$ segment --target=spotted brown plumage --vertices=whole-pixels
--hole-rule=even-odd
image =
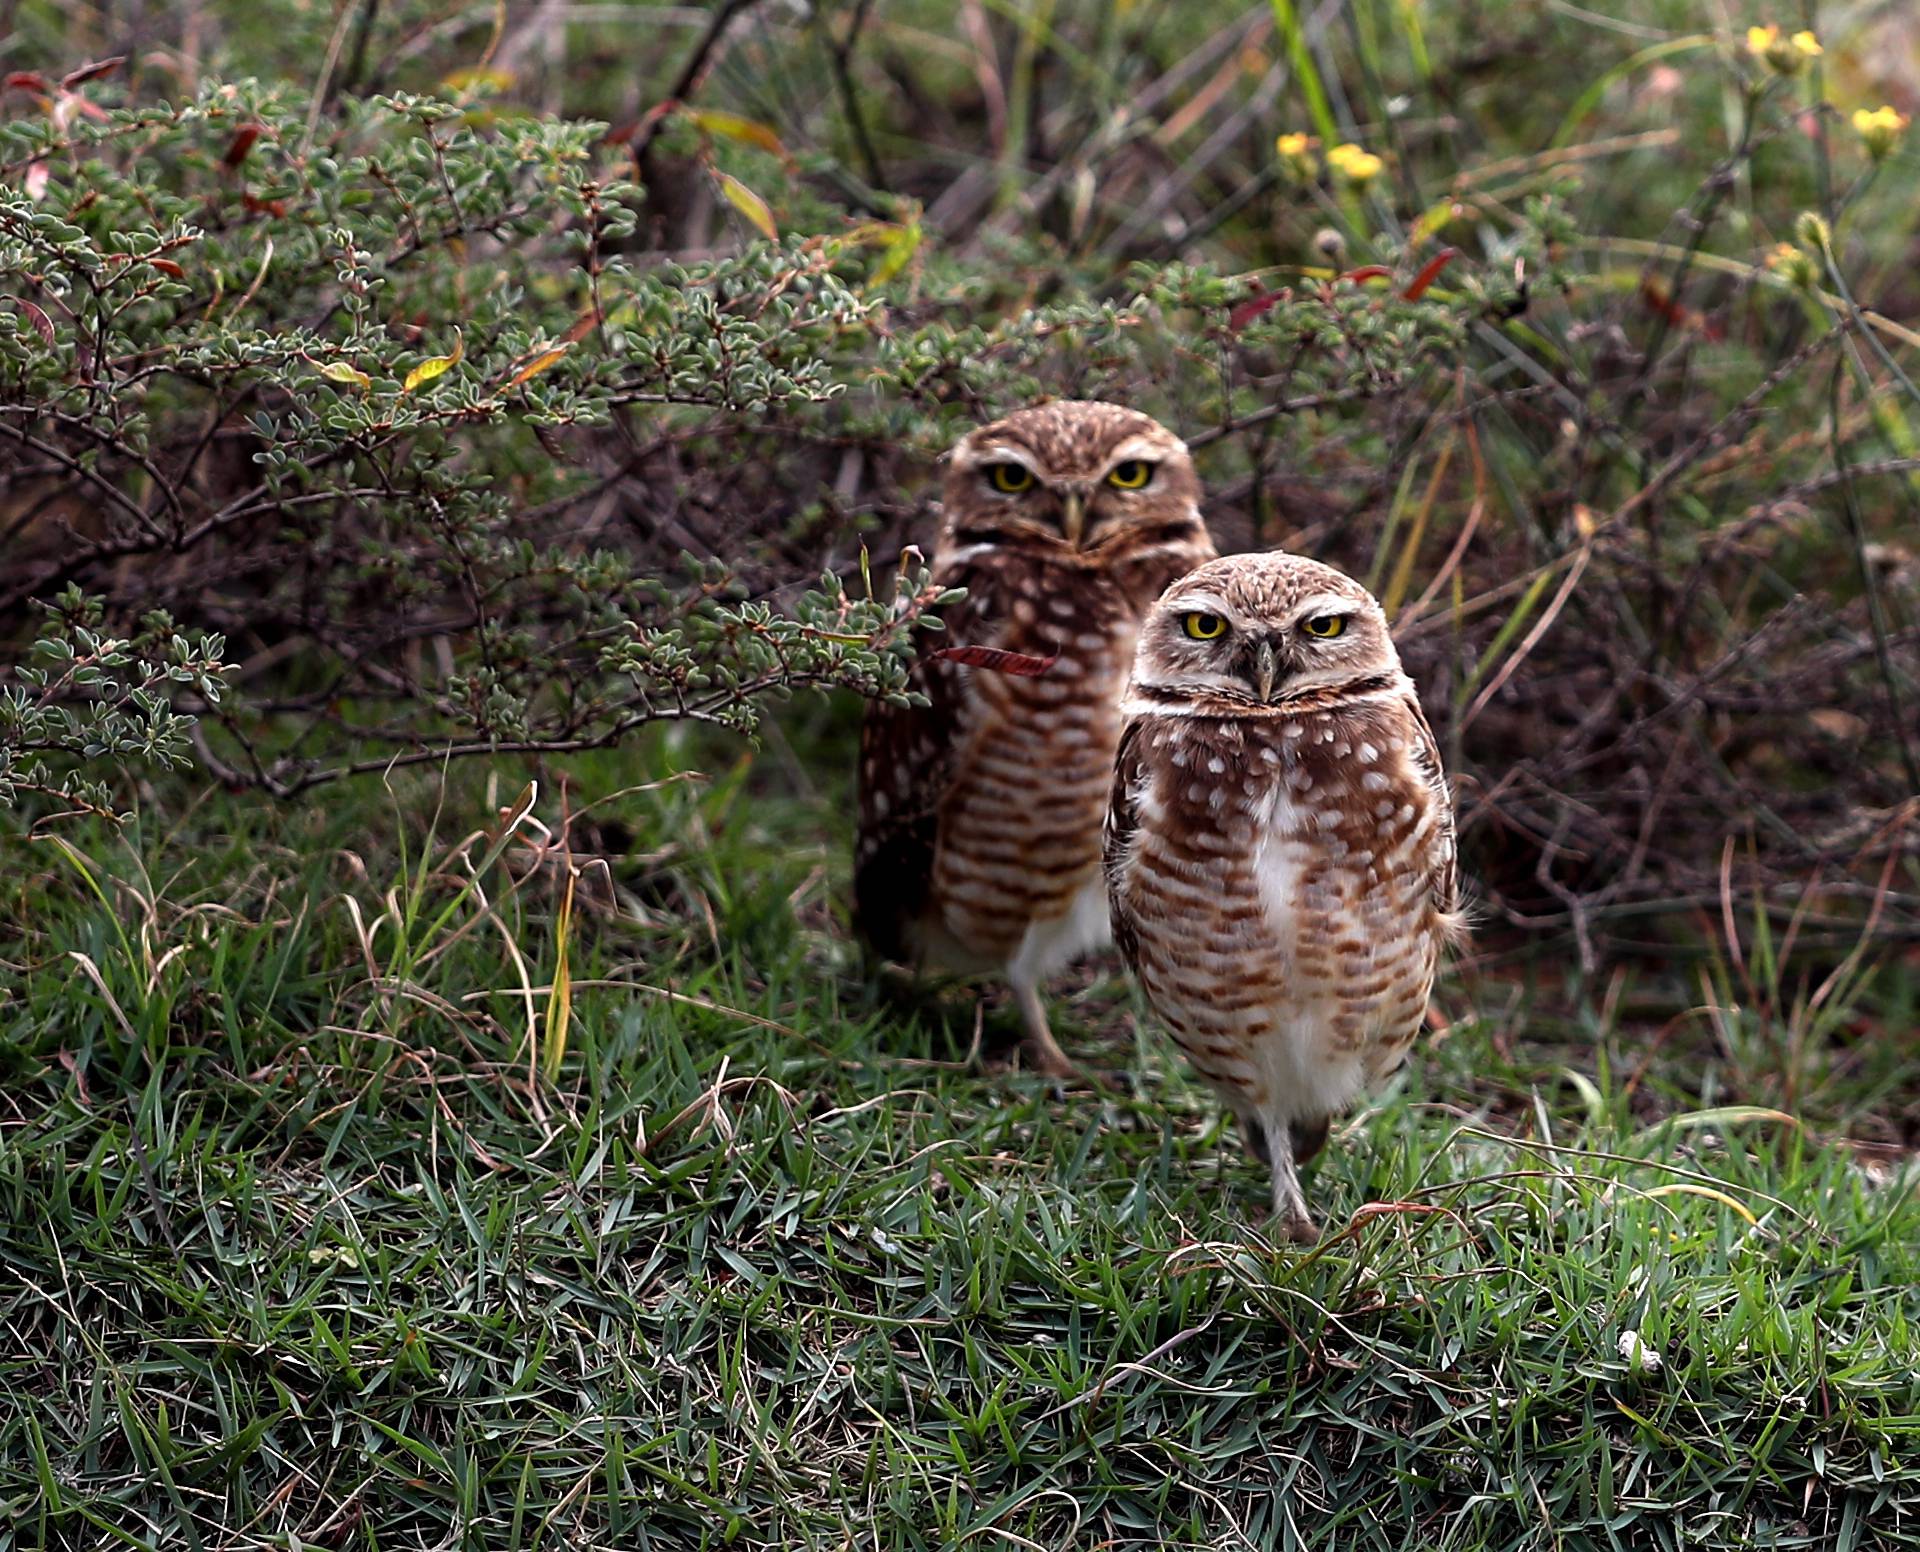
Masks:
[[[1330,566],[1275,553],[1218,559],[1174,583],[1146,618],[1124,704],[1127,721],[1116,759],[1105,852],[1114,934],[1151,1004],[1196,1069],[1238,1115],[1250,1148],[1273,1166],[1273,1213],[1282,1230],[1304,1241],[1315,1234],[1295,1167],[1324,1141],[1328,1122],[1403,1061],[1423,1021],[1443,944],[1460,929],[1452,809],[1435,741],[1393,647],[1381,608],[1365,589]]]
[[[1068,400],[1030,408],[968,434],[954,450],[945,482],[943,524],[932,567],[937,582],[967,590],[928,645],[986,646],[1055,660],[1042,675],[1011,675],[921,656],[911,682],[927,706],[871,706],[863,728],[855,876],[856,921],[882,954],[911,963],[965,973],[999,972],[1015,989],[1035,1065],[1058,1074],[1072,1070],[1050,1032],[1038,989],[1046,976],[1109,935],[1099,838],[1121,722],[1118,704],[1142,615],[1171,580],[1213,555],[1199,507],[1200,487],[1183,443],[1151,418],[1118,405]]]

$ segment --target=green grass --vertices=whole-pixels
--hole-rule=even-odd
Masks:
[[[1861,1547],[1920,1543],[1920,1206],[1905,1158],[1845,1141],[1880,1136],[1920,1065],[1909,1039],[1861,1057],[1847,1042],[1913,994],[1885,975],[1848,987],[1850,1028],[1814,1044],[1753,1013],[1739,1049],[1654,973],[1585,994],[1554,989],[1553,963],[1482,965],[1441,992],[1453,1030],[1336,1136],[1311,1186],[1330,1233],[1313,1254],[1270,1243],[1255,1222],[1264,1183],[1108,965],[1065,999],[1068,1047],[1130,1075],[1121,1093],[1058,1095],[1033,1077],[968,1069],[969,1003],[916,1015],[874,992],[843,929],[845,796],[815,718],[789,726],[822,788],[799,798],[787,755],[700,749],[711,778],[612,797],[574,825],[573,846],[613,848],[620,914],[603,913],[604,870],[584,869],[567,954],[574,987],[564,1053],[547,1012],[559,892],[521,846],[460,845],[519,780],[367,783],[294,816],[208,794],[162,833],[4,841],[0,987],[0,1546],[790,1546]],[[583,765],[572,804],[695,760],[660,748],[641,763]],[[1802,1115],[1789,1120],[1737,1108],[1773,1099],[1795,1062]],[[1621,1353],[1629,1330],[1662,1360],[1649,1374]],[[563,805],[549,781],[534,814],[557,829]]]

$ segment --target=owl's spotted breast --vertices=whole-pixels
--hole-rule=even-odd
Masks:
[[[1360,1082],[1397,1064],[1420,1027],[1440,947],[1452,846],[1443,803],[1418,768],[1417,731],[1402,700],[1255,720],[1146,715],[1129,726],[1121,767],[1131,789],[1115,801],[1114,910],[1126,922],[1120,937],[1149,997],[1204,1077],[1235,1088],[1259,1110],[1285,1105],[1306,1117],[1334,1112],[1350,1101]],[[1305,1040],[1325,1077],[1277,1094],[1275,1065],[1258,1048],[1268,1036]]]

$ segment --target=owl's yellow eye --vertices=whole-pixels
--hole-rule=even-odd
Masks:
[[[1021,464],[1006,462],[988,465],[986,471],[990,485],[997,491],[1009,494],[1021,493],[1031,488],[1034,483],[1034,476],[1031,470]]]
[[[1133,459],[1120,462],[1107,474],[1107,482],[1116,488],[1127,490],[1137,490],[1145,487],[1151,480],[1155,465],[1145,460]]]
[[[1221,616],[1196,610],[1185,615],[1183,622],[1184,633],[1191,639],[1206,641],[1218,639],[1226,633],[1227,623]]]
[[[1342,615],[1324,615],[1309,618],[1302,622],[1302,627],[1309,636],[1321,639],[1329,639],[1342,635],[1347,621]]]

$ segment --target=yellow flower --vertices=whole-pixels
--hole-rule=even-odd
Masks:
[[[1862,109],[1855,110],[1851,117],[1851,122],[1870,158],[1876,163],[1884,159],[1896,146],[1911,122],[1909,117],[1887,105],[1874,110]]]
[[[1798,75],[1810,59],[1821,56],[1824,51],[1815,34],[1808,30],[1801,30],[1786,38],[1777,24],[1749,26],[1746,39],[1747,52],[1773,73],[1783,76]]]
[[[1815,279],[1815,267],[1811,256],[1803,249],[1790,242],[1775,245],[1767,254],[1765,264],[1769,271],[1796,288],[1811,288]]]
[[[1800,246],[1813,254],[1824,254],[1831,245],[1832,235],[1829,223],[1815,211],[1802,211],[1796,219],[1794,229],[1796,239]]]
[[[1335,147],[1327,153],[1327,161],[1338,177],[1357,188],[1363,188],[1374,180],[1384,169],[1384,163],[1380,157],[1353,143],[1347,143]]]
[[[1291,175],[1302,181],[1312,180],[1318,170],[1318,163],[1313,153],[1319,142],[1317,138],[1300,132],[1288,132],[1280,135],[1276,141],[1276,151]]]

